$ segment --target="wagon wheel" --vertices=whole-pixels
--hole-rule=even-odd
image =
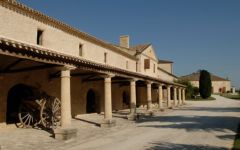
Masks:
[[[61,109],[60,111],[61,105],[61,103],[59,99],[57,98],[49,98],[51,99],[47,99],[43,105],[43,108],[42,106],[40,116],[42,124],[42,125],[47,128],[56,128],[59,124],[60,126]]]
[[[39,122],[39,116],[38,118],[39,110],[32,108],[28,105],[23,103],[22,103],[19,108],[19,112],[18,115],[20,123],[17,124],[18,127],[25,128],[35,127]]]

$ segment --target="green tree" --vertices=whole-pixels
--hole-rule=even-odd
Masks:
[[[199,86],[199,90],[200,94],[203,99],[206,99],[211,96],[212,88],[211,77],[209,72],[205,70],[201,70],[200,73]]]
[[[192,99],[193,97],[193,85],[188,81],[184,80],[180,80],[176,82],[181,84],[186,85],[186,99]]]

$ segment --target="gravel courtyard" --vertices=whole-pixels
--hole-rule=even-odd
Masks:
[[[240,101],[227,99],[219,96],[214,96],[218,99],[214,101],[187,101],[187,105],[180,108],[163,112],[158,112],[152,117],[142,117],[137,123],[128,121],[120,116],[116,116],[117,126],[112,128],[99,128],[94,124],[88,123],[78,119],[73,119],[73,125],[78,128],[78,138],[74,141],[63,142],[54,140],[49,132],[33,129],[18,129],[14,128],[6,129],[0,129],[0,140],[1,150],[18,150],[22,149],[26,150],[30,149],[39,150],[61,150],[65,149],[74,150],[79,150],[83,149],[89,150],[93,149],[104,150],[126,150],[130,149],[141,150],[154,150],[161,149],[166,150],[174,149],[179,150],[183,149],[218,150],[230,149],[232,147],[235,134],[240,118]]]

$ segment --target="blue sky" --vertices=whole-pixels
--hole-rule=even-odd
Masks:
[[[130,35],[130,44],[135,45],[141,43],[152,43],[160,59],[168,59],[174,61],[174,73],[179,76],[189,74],[200,69],[205,69],[212,73],[232,80],[234,86],[240,87],[240,68],[239,64],[240,60],[240,0],[120,0],[58,0],[39,0],[41,1],[18,0],[21,2],[48,15],[57,19],[108,42],[115,43],[119,43],[119,35]]]

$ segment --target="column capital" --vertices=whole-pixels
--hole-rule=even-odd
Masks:
[[[69,65],[65,65],[57,68],[60,68],[58,69],[62,71],[71,70],[75,70],[77,67]]]
[[[171,88],[173,86],[171,85],[166,85],[167,88]]]
[[[158,83],[158,86],[164,86],[166,84],[160,83]]]
[[[147,80],[146,83],[148,84],[152,84],[153,82],[154,81]]]
[[[103,74],[105,75],[101,75],[101,77],[106,78],[112,78],[116,76],[113,74]]]
[[[129,79],[130,82],[135,82],[139,80],[140,79],[134,78]]]
[[[173,86],[174,89],[178,89],[178,87],[177,86]]]

